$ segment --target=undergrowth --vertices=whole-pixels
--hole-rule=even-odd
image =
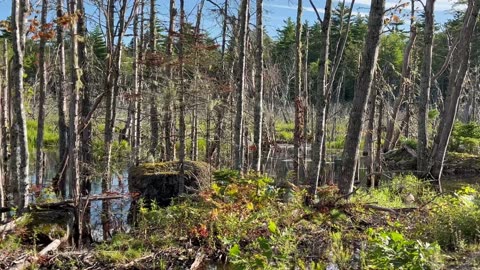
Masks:
[[[149,209],[140,201],[136,227],[131,234],[115,236],[111,243],[97,246],[97,256],[100,261],[110,264],[118,264],[156,252],[162,253],[165,267],[191,264],[199,253],[206,254],[211,264],[222,263],[234,269],[290,269],[294,267],[301,269],[326,269],[333,266],[344,269],[443,269],[446,257],[443,255],[454,247],[476,243],[480,224],[476,190],[467,189],[455,195],[438,196],[428,184],[409,175],[397,177],[374,190],[359,189],[348,201],[341,198],[336,186],[321,186],[318,191],[319,197],[315,204],[307,207],[304,203],[305,191],[292,185],[289,189],[276,187],[272,179],[260,174],[249,174],[243,177],[231,169],[215,172],[215,179],[210,188],[197,195],[180,197],[168,207],[162,208],[152,204]],[[401,212],[397,214],[376,211],[364,206],[373,204]],[[414,195],[415,201],[405,202],[404,197]],[[285,192],[292,193],[286,201]],[[444,213],[449,213],[450,217],[446,219]],[[408,208],[410,212],[399,211]]]

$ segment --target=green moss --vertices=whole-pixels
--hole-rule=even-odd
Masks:
[[[131,168],[130,173],[130,177],[148,176],[157,175],[175,175],[179,174],[179,161],[170,161],[168,162],[147,163],[143,163],[138,166]],[[192,174],[199,175],[197,174],[201,172],[202,175],[208,173],[208,164],[204,162],[198,161],[186,161],[184,165],[185,172],[187,175]]]

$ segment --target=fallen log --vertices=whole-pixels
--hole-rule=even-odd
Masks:
[[[58,202],[38,204],[31,204],[26,208],[22,211],[24,212],[28,212],[32,210],[33,209],[46,209],[55,208],[63,206],[73,206],[74,204],[74,200],[72,199],[67,199],[69,200],[65,200]],[[130,198],[130,195],[126,194],[116,194],[112,195],[101,195],[87,196],[80,198],[83,201],[89,201],[87,202],[96,201],[100,201],[118,199],[125,199]],[[8,212],[13,210],[15,208],[13,207],[3,207],[1,208],[0,209],[0,213]]]

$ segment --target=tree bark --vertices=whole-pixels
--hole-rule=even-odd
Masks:
[[[325,135],[325,129],[327,97],[326,98],[328,83],[328,61],[329,55],[330,37],[332,1],[330,0],[326,0],[325,11],[323,20],[321,24],[322,30],[319,65],[318,84],[315,96],[316,101],[315,110],[316,119],[314,140],[312,144],[311,156],[312,158],[312,164],[309,168],[309,180],[310,188],[309,192],[311,196],[315,196],[320,176],[321,166],[323,158],[324,148],[323,150]]]
[[[57,105],[58,115],[59,146],[58,150],[59,154],[59,159],[62,160],[67,156],[67,134],[68,133],[66,111],[66,98],[65,93],[67,92],[66,87],[66,79],[65,56],[65,45],[64,43],[65,37],[63,25],[57,23],[56,32],[57,57],[58,61],[55,66],[56,78]],[[64,14],[63,9],[63,0],[57,0],[56,7],[56,13],[57,19],[62,18]],[[63,195],[65,195],[67,191],[66,181],[64,175],[61,175],[57,182],[63,186],[59,187],[55,187],[62,191]]]
[[[164,103],[164,112],[165,112],[163,121],[164,123],[165,149],[165,160],[171,161],[175,159],[175,124],[174,117],[172,113],[174,107],[173,94],[174,96],[173,72],[171,64],[167,64],[167,74],[169,81]],[[167,58],[171,59],[173,55],[173,44],[174,26],[176,14],[177,12],[175,8],[175,0],[170,0],[169,13],[170,13],[169,20],[169,26],[167,38],[166,52]]]
[[[186,149],[185,140],[186,136],[185,109],[185,95],[186,87],[184,81],[184,57],[185,25],[185,17],[184,0],[180,0],[180,29],[179,52],[179,58],[180,80],[179,107],[180,111],[179,120],[179,159],[180,165],[179,190],[179,194],[184,193],[184,177],[185,173],[184,166],[186,154]]]
[[[239,22],[240,22],[238,46],[239,56],[237,64],[236,83],[236,90],[237,102],[234,126],[234,144],[235,148],[234,159],[234,168],[239,171],[242,172],[244,168],[244,156],[243,133],[244,111],[245,74],[246,64],[246,48],[248,24],[248,18],[249,0],[242,0],[239,12]]]
[[[23,91],[24,93],[24,85],[23,81],[24,73],[24,59],[26,32],[26,25],[28,16],[30,12],[30,4],[29,0],[12,0],[12,34],[13,50],[11,80],[12,89],[9,90],[12,94],[13,118],[11,124],[11,141],[10,143],[11,151],[10,174],[11,172],[10,184],[14,198],[15,205],[20,209],[22,209],[29,204],[29,197],[28,193],[30,182],[28,177],[29,171],[29,158],[27,138],[26,117],[25,113]]]
[[[303,131],[304,133],[304,113],[305,107],[302,92],[302,10],[303,12],[302,0],[298,0],[297,5],[296,30],[295,45],[296,43],[295,52],[295,98],[294,102],[295,110],[294,142],[294,153],[293,164],[295,176],[294,183],[298,185],[304,178],[305,172],[304,161],[302,157],[301,151],[304,140]]]
[[[358,80],[355,86],[354,95],[343,153],[342,170],[339,182],[339,188],[341,193],[346,195],[352,192],[354,182],[356,166],[358,159],[358,153],[365,110],[371,87],[374,75],[374,71],[378,56],[378,51],[383,23],[383,17],[385,6],[385,0],[372,0],[370,10],[368,25],[368,30],[363,51],[358,78]]]
[[[40,25],[40,30],[39,59],[39,68],[40,80],[38,92],[39,97],[38,106],[38,118],[37,120],[38,124],[37,128],[36,149],[35,172],[36,178],[35,185],[42,185],[44,173],[43,162],[44,127],[45,123],[45,105],[47,82],[47,63],[45,55],[46,51],[46,45],[47,39],[45,33],[43,33],[45,27],[47,23],[48,0],[42,0],[41,16]]]
[[[369,98],[368,113],[368,118],[367,127],[365,131],[366,133],[364,142],[364,157],[366,153],[367,159],[366,163],[367,183],[366,183],[368,187],[374,187],[375,176],[374,175],[375,168],[374,159],[375,158],[374,151],[374,135],[373,137],[374,129],[375,117],[377,93],[378,85],[374,83],[372,91]]]
[[[157,98],[157,94],[156,87],[154,82],[155,78],[154,73],[154,64],[150,62],[150,79],[153,81],[150,85],[152,93],[150,100],[150,126],[151,130],[150,143],[150,154],[152,156],[155,161],[157,157],[157,151],[159,140],[159,115],[156,102]],[[150,42],[149,40],[150,54],[152,59],[155,59],[157,39],[156,16],[156,0],[150,0]]]
[[[264,35],[263,34],[263,0],[256,0],[256,46],[255,69],[255,99],[254,122],[254,144],[255,146],[253,162],[254,168],[257,172],[261,172],[262,156],[263,116],[263,91],[264,85],[263,72],[264,68],[263,39]]]
[[[427,121],[428,117],[428,111],[432,78],[432,60],[434,25],[434,4],[435,0],[427,0],[425,6],[425,18],[423,62],[422,66],[420,88],[420,92],[418,104],[419,116],[418,120],[417,153],[417,167],[418,175],[424,177],[428,172],[428,161],[429,159],[427,150],[428,146]]]
[[[469,61],[471,49],[471,43],[476,24],[480,6],[480,0],[469,0],[462,29],[459,36],[459,43],[456,50],[453,54],[447,91],[447,96],[445,100],[445,105],[440,117],[440,122],[434,142],[432,150],[432,166],[431,173],[434,178],[437,179],[440,191],[442,190],[441,183],[441,177],[443,168],[443,164],[453,126],[458,108],[459,99],[464,81],[469,65]]]

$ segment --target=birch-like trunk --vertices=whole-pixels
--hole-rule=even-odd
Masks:
[[[11,154],[10,171],[11,175],[10,182],[15,205],[20,209],[22,209],[29,204],[29,197],[28,192],[30,184],[30,179],[28,178],[29,170],[29,158],[27,136],[26,119],[23,94],[24,90],[24,84],[23,80],[24,74],[24,58],[27,20],[30,10],[30,4],[29,0],[12,0],[12,41],[13,49],[11,79],[12,106],[13,116],[11,124],[11,135],[10,140]]]
[[[58,149],[59,153],[59,160],[65,159],[67,154],[67,137],[68,129],[67,124],[66,105],[67,101],[66,96],[67,91],[66,86],[67,85],[66,80],[65,55],[65,37],[63,25],[57,24],[56,30],[57,62],[55,66],[56,80],[55,86],[56,86],[57,99],[58,121],[59,143]],[[62,186],[56,187],[61,190],[65,197],[67,190],[65,174],[60,174],[58,181]],[[62,18],[64,14],[63,7],[63,0],[57,0],[56,7],[56,13],[57,19]],[[61,171],[62,167],[57,170]],[[62,166],[62,162],[60,162],[60,166]]]
[[[264,86],[263,73],[264,68],[263,39],[264,35],[263,34],[263,0],[256,0],[256,45],[255,68],[255,98],[254,121],[254,145],[257,147],[254,151],[254,155],[253,164],[254,168],[257,172],[261,172],[262,156],[263,116],[263,90]]]
[[[233,134],[234,132],[234,145],[235,149],[234,156],[234,168],[239,171],[242,172],[244,168],[244,155],[243,134],[244,112],[245,75],[246,63],[246,57],[248,18],[249,0],[242,0],[241,3],[239,13],[239,23],[240,21],[238,47],[239,55],[236,72],[236,94],[237,102]]]
[[[372,0],[371,2],[368,23],[368,30],[363,51],[358,78],[354,92],[354,98],[352,104],[343,154],[342,169],[339,181],[339,188],[341,193],[346,195],[353,191],[353,186],[360,142],[365,110],[371,87],[373,81],[375,66],[377,62],[380,40],[380,36],[383,25],[383,18],[385,6],[385,0]]]

